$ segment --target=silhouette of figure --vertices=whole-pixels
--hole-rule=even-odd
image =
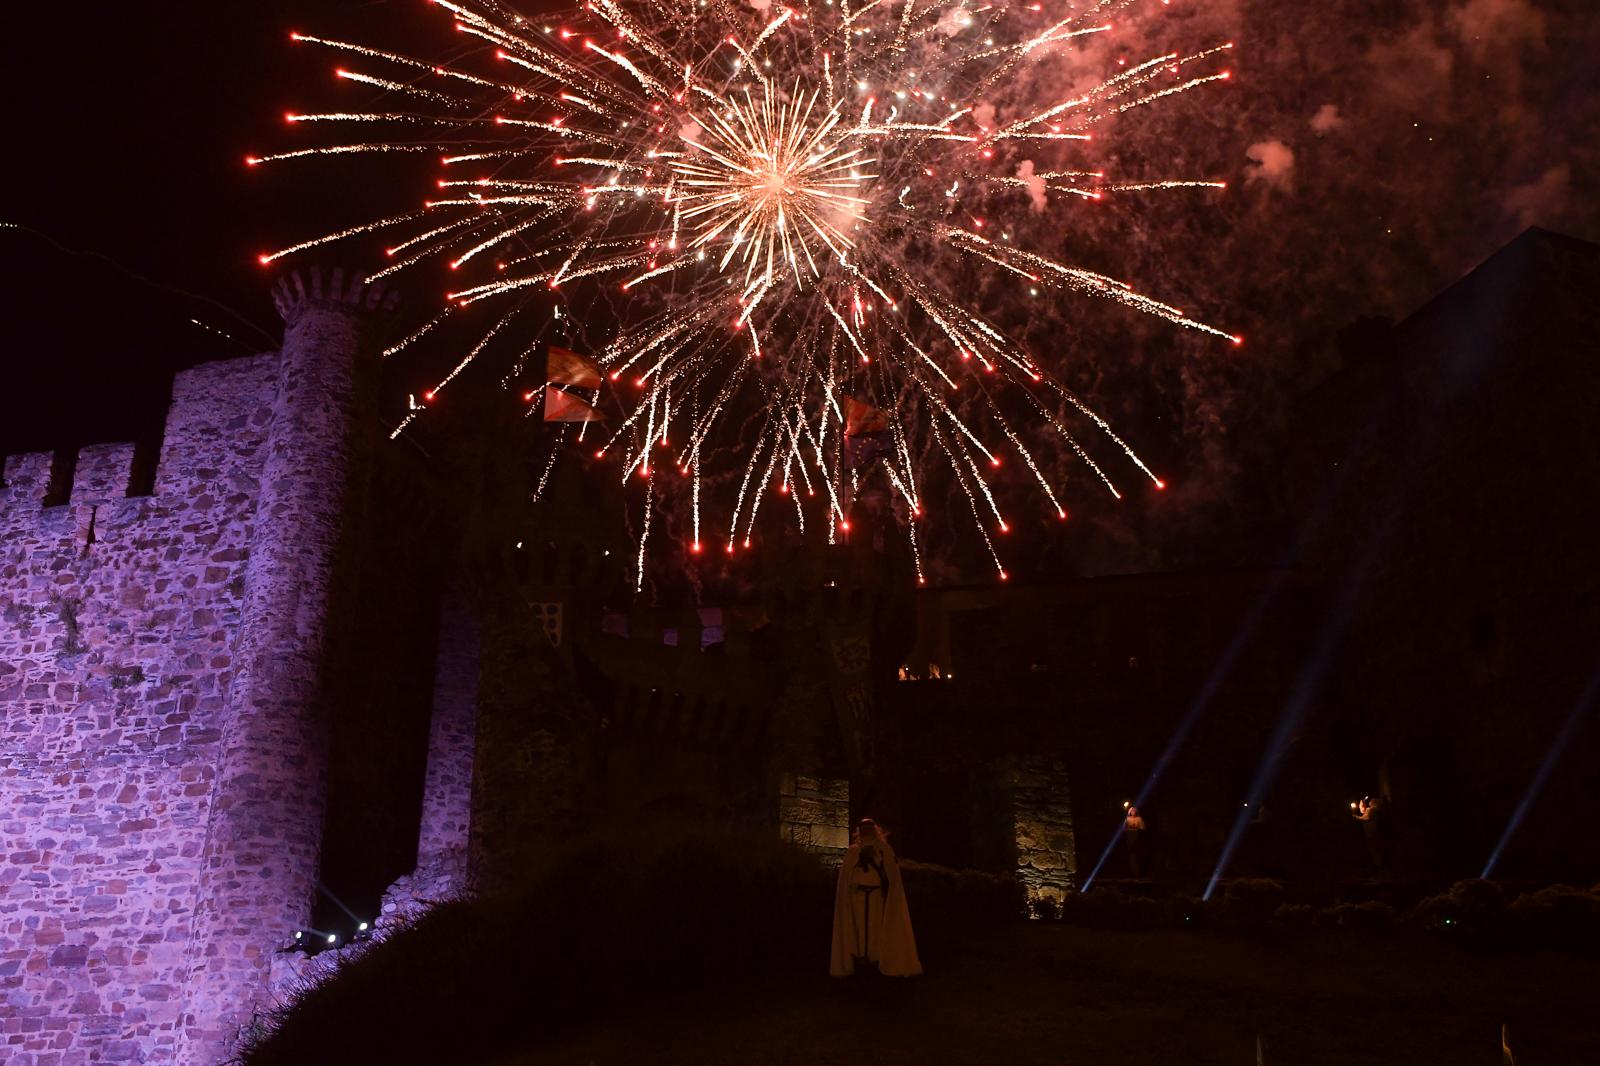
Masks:
[[[837,880],[830,971],[836,977],[852,976],[859,967],[873,967],[884,976],[914,976],[922,973],[897,862],[885,832],[871,819],[863,819],[856,828],[854,842],[844,857]]]
[[[1374,796],[1364,796],[1352,806],[1353,817],[1362,824],[1363,833],[1370,860],[1374,867],[1382,867],[1383,861],[1379,821],[1382,812],[1381,801]]]
[[[1130,875],[1137,880],[1143,877],[1143,837],[1146,827],[1145,822],[1137,807],[1129,805],[1123,828],[1123,835],[1126,847]]]

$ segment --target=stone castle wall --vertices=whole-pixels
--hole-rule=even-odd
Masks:
[[[237,667],[229,691],[213,807],[207,827],[189,962],[184,1033],[176,1060],[179,1066],[209,1066],[228,1055],[234,1038],[267,1000],[272,949],[306,922],[317,895],[327,788],[330,613],[334,606],[352,607],[348,590],[357,559],[377,435],[375,367],[362,366],[377,355],[364,341],[366,312],[384,300],[384,293],[338,271],[290,275],[273,294],[287,326],[277,369],[259,493],[260,519],[252,530],[236,652]]]
[[[152,492],[137,496],[135,448],[117,444],[88,447],[76,456],[22,455],[7,459],[0,496],[0,1011],[0,1060],[20,1066],[106,1061],[212,1066],[230,1057],[236,1036],[271,999],[271,959],[311,917],[321,858],[326,786],[330,613],[347,604],[378,427],[365,324],[394,297],[338,270],[285,277],[274,294],[287,326],[282,352],[195,368],[177,376]]]
[[[104,444],[80,452],[67,503],[47,507],[53,456],[10,456],[0,497],[0,925],[0,1058],[14,1066],[91,1061],[171,1062],[176,1058],[201,859],[210,816],[244,595],[247,550],[252,534],[279,357],[270,355],[198,367],[177,376],[153,495],[130,498],[133,446]]]

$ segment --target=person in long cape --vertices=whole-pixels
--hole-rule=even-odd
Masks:
[[[922,973],[903,885],[895,856],[885,834],[872,819],[863,819],[856,828],[855,841],[846,853],[840,867],[836,889],[830,969],[832,977],[853,976],[859,966],[872,965],[884,976],[915,976]]]

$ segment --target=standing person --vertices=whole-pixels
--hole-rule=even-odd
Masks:
[[[1141,879],[1143,875],[1142,837],[1146,827],[1137,807],[1129,805],[1127,809],[1127,814],[1123,828],[1124,839],[1127,847],[1127,855],[1130,874],[1134,879]]]
[[[848,849],[840,866],[836,890],[830,969],[832,977],[852,976],[859,966],[873,966],[884,976],[915,976],[922,973],[897,862],[883,830],[869,817],[858,824],[852,846]]]
[[[1380,800],[1372,796],[1364,796],[1356,803],[1352,804],[1353,815],[1362,825],[1363,833],[1370,860],[1373,866],[1379,868],[1383,867],[1383,855],[1380,834],[1380,825],[1379,820],[1381,812]]]

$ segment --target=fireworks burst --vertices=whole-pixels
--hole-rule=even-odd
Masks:
[[[441,263],[467,282],[454,286],[440,314],[385,354],[416,344],[462,307],[500,304],[494,324],[424,397],[431,401],[499,337],[528,337],[543,294],[571,285],[621,302],[609,340],[594,357],[605,378],[592,403],[622,413],[597,442],[596,455],[617,458],[620,477],[654,479],[656,449],[665,449],[692,484],[693,551],[700,551],[702,459],[728,463],[738,487],[718,516],[728,552],[748,543],[763,501],[788,497],[800,526],[824,513],[830,538],[842,529],[866,470],[878,467],[911,516],[923,514],[919,459],[948,463],[1002,579],[990,531],[1008,531],[989,481],[1005,450],[1019,456],[1060,518],[1067,512],[1016,428],[1018,416],[1045,423],[1114,494],[1119,490],[1073,435],[1079,419],[1107,437],[1159,488],[1163,484],[1106,424],[949,280],[966,267],[1002,272],[1030,290],[1091,294],[1239,344],[1239,340],[1117,280],[1026,249],[1029,226],[989,227],[979,212],[995,202],[1074,198],[1223,184],[1188,180],[1113,182],[1080,160],[1097,127],[1114,115],[1229,76],[1215,65],[1230,46],[1156,56],[1060,99],[1033,101],[1016,89],[1087,37],[1111,31],[1108,19],[1135,0],[987,4],[969,0],[825,0],[784,8],[768,0],[594,0],[560,18],[527,18],[498,0],[432,0],[477,47],[448,68],[358,44],[296,34],[295,40],[351,54],[377,72],[338,71],[340,78],[378,88],[401,106],[381,112],[290,114],[295,125],[373,128],[372,137],[251,159],[250,163],[361,152],[439,154],[448,175],[423,209],[358,225],[260,257],[263,264],[336,240],[384,231],[398,234],[376,279]],[[592,432],[590,417],[562,417],[562,440]],[[1009,164],[1020,147],[1059,165]],[[388,129],[428,128],[423,139],[393,138]],[[527,345],[507,383],[537,350]],[[907,524],[920,579],[915,522]],[[427,408],[417,403],[399,432]]]

